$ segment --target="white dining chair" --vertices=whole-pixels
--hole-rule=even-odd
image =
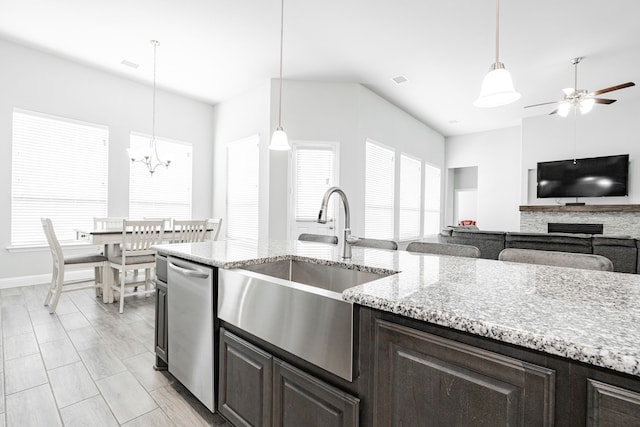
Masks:
[[[76,291],[93,288],[101,288],[104,293],[105,276],[106,277],[105,271],[108,266],[108,259],[104,255],[97,253],[69,256],[65,256],[54,230],[52,222],[50,218],[41,218],[41,222],[52,254],[53,267],[52,278],[49,290],[45,298],[44,306],[48,306],[51,314],[55,313],[60,297],[62,292]],[[93,278],[89,279],[82,279],[70,281],[65,281],[65,273],[71,270],[88,270],[93,272]],[[93,285],[75,286],[76,285],[93,282]]]
[[[164,220],[146,220],[136,221],[124,220],[121,244],[121,255],[110,258],[109,263],[114,279],[110,290],[115,291],[119,301],[119,312],[123,313],[125,297],[136,295],[147,295],[156,291],[150,288],[154,283],[152,279],[151,271],[155,266],[155,256],[156,252],[151,246],[162,243],[164,231]],[[126,271],[138,270],[144,268],[145,274],[144,280],[139,280],[134,276],[133,281],[126,282]],[[135,287],[134,291],[125,295],[125,287]],[[138,291],[138,286],[144,284],[144,290]]]
[[[94,217],[93,220],[94,226],[94,230],[122,230],[123,221],[127,218],[121,217]]]
[[[173,225],[173,234],[172,243],[180,243],[203,242],[207,232],[208,220],[204,219],[202,220],[174,220]]]
[[[221,218],[209,218],[207,221],[207,229],[211,231],[208,232],[208,240],[212,240],[213,241],[218,240],[218,237],[220,233],[220,231],[222,227],[223,219]]]

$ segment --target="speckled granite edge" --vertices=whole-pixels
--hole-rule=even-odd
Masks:
[[[241,268],[245,266],[253,265],[257,265],[265,263],[291,260],[311,263],[321,265],[333,266],[350,270],[386,275],[396,274],[398,271],[391,270],[377,267],[367,266],[361,265],[338,261],[320,259],[297,255],[280,255],[278,256],[259,258],[239,261],[227,262],[222,265],[222,268],[227,269]]]
[[[479,336],[523,347],[609,369],[634,375],[640,376],[640,364],[636,357],[631,355],[624,355],[604,349],[582,346],[575,343],[534,334],[519,330],[510,329],[486,322],[481,322],[466,318],[451,315],[441,311],[426,310],[420,307],[409,304],[396,302],[390,302],[385,299],[364,295],[352,288],[343,291],[343,299],[357,304],[442,326]]]

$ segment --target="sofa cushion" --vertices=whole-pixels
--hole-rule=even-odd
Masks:
[[[505,243],[507,248],[529,249],[580,253],[592,253],[592,248],[591,235],[583,234],[551,233],[532,233],[508,232],[506,236]]]

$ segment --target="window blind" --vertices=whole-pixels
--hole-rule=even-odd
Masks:
[[[431,235],[438,234],[440,230],[440,221],[441,211],[440,207],[441,191],[441,170],[438,168],[425,163],[425,202],[424,235]]]
[[[75,228],[92,228],[94,216],[103,217],[107,215],[108,131],[106,126],[77,121],[70,119],[15,109],[13,113],[11,204],[11,244],[17,245],[44,244],[46,240],[40,220],[41,216],[51,218],[58,238],[61,242],[76,241]]]
[[[140,163],[131,163],[129,171],[129,219],[156,218],[191,219],[192,211],[192,146],[188,143],[158,138],[156,140],[158,154],[162,160],[171,159],[171,163],[167,168],[159,166],[152,176],[146,166]],[[132,132],[130,136],[130,148],[144,148],[148,147],[151,136]]]
[[[403,154],[401,154],[400,171],[400,195],[399,218],[399,240],[406,240],[412,238],[416,238],[420,236],[421,187],[422,176],[421,175],[421,161]]]
[[[294,157],[296,180],[294,184],[294,196],[295,204],[294,208],[296,221],[315,221],[317,218],[322,198],[326,190],[334,185],[334,153],[332,147],[294,147]]]
[[[257,240],[259,227],[259,138],[256,134],[256,136],[233,142],[228,144],[227,149],[227,238]]]
[[[395,160],[394,151],[367,140],[366,145],[365,199],[365,236],[369,238],[392,239],[394,232],[394,190]]]

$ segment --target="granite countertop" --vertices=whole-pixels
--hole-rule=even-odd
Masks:
[[[490,260],[414,254],[403,251],[391,251],[353,247],[353,259],[349,262],[340,261],[340,248],[324,244],[308,242],[279,242],[261,245],[247,242],[223,241],[157,246],[158,252],[221,268],[233,268],[248,264],[290,258],[310,258],[322,263],[341,264],[349,268],[399,271],[399,273],[348,289],[342,295],[344,300],[358,304],[524,347],[633,375],[640,375],[640,275],[563,268],[512,263]]]

